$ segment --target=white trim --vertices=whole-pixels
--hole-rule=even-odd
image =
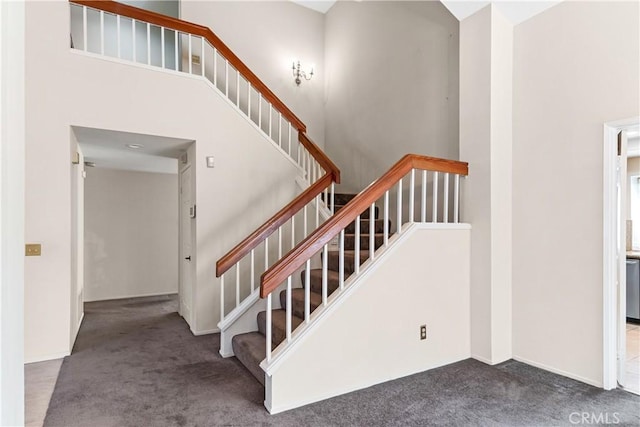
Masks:
[[[588,378],[584,377],[549,366],[544,364],[532,361],[528,359],[517,356],[514,355],[512,359],[519,362],[556,374],[578,381],[600,388],[602,388],[603,384]]]
[[[218,331],[224,331],[227,329],[259,300],[259,294],[261,289],[257,288],[248,296],[236,307],[221,321],[218,324]]]
[[[53,360],[61,359],[65,357],[70,356],[71,353],[68,351],[65,352],[55,353],[36,357],[25,359],[24,364],[36,363],[41,362]]]
[[[69,351],[71,352],[72,351],[80,329],[85,315],[84,311],[82,311],[80,319],[78,323],[75,331],[73,337],[73,339],[71,343],[71,347]]]
[[[206,78],[206,76],[190,74],[186,72],[173,70],[134,62],[128,60],[120,59],[70,48],[72,54],[89,57],[96,59],[149,70],[157,72],[170,74],[202,81],[206,84],[222,99],[226,102],[245,120],[252,125],[259,134],[284,156],[290,162],[297,168],[300,174],[304,173],[303,168],[273,140],[237,106],[231,100]]]
[[[292,334],[292,338],[290,342],[283,341],[272,353],[271,361],[267,363],[265,358],[259,365],[264,370],[267,376],[272,376],[287,359],[299,343],[303,343],[323,322],[331,316],[357,287],[379,268],[383,264],[383,260],[392,255],[401,245],[407,239],[418,230],[432,230],[436,229],[451,230],[470,230],[472,225],[463,223],[413,223],[406,226],[401,234],[395,234],[389,238],[388,247],[382,247],[375,252],[374,260],[369,259],[362,264],[359,275],[352,274],[344,283],[344,290],[337,290],[329,297],[327,305],[316,308],[309,323],[302,323]]]
[[[198,336],[207,335],[211,334],[220,333],[220,329],[218,328],[211,329],[207,330],[195,330],[192,328],[190,328],[191,331],[194,336]]]
[[[128,296],[121,296],[113,297],[102,299],[93,299],[91,300],[85,299],[85,302],[97,302],[104,301],[119,300],[135,298],[153,297],[158,296],[165,296],[178,295],[178,292],[162,292],[160,293],[139,294]],[[84,312],[83,315],[84,317]]]
[[[476,354],[472,354],[471,357],[473,359],[481,362],[491,366],[495,365],[497,363],[492,362],[491,360],[484,357]]]
[[[223,352],[223,351],[221,348],[219,351],[220,356],[224,358],[227,358],[235,356],[236,355],[232,352],[234,351],[227,352]]]
[[[617,388],[617,357],[618,347],[617,342],[618,322],[617,291],[616,287],[617,277],[616,272],[618,267],[616,261],[617,246],[616,231],[617,210],[616,205],[616,180],[617,134],[621,131],[640,124],[640,116],[605,123],[603,127],[604,142],[603,147],[603,291],[603,382],[602,387],[606,390]]]

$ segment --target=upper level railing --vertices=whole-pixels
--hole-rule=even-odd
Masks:
[[[266,359],[268,364],[271,359],[272,347],[272,326],[271,321],[272,293],[286,282],[286,340],[281,344],[286,346],[292,340],[292,282],[296,273],[302,269],[306,284],[310,283],[311,260],[321,254],[322,269],[321,276],[322,307],[328,305],[328,264],[332,263],[337,276],[336,293],[344,290],[347,277],[345,258],[345,229],[349,226],[353,259],[349,259],[352,277],[360,275],[361,261],[376,259],[376,247],[383,248],[389,244],[391,218],[395,221],[396,234],[402,234],[404,222],[459,223],[460,176],[468,175],[468,163],[411,154],[405,156],[377,180],[366,188],[264,273],[261,278],[260,297],[267,298],[266,325]],[[311,321],[311,306],[310,285],[305,285],[304,319],[305,325]],[[368,239],[361,240],[361,216],[368,215]],[[374,219],[379,208],[382,212],[383,232],[378,231]],[[395,192],[395,215],[390,216],[390,192]],[[329,244],[337,237],[338,247]],[[416,183],[416,172],[422,174]],[[361,244],[369,249],[361,252]],[[408,178],[408,188],[402,184]]]
[[[70,0],[71,44],[73,49],[121,60],[200,77],[207,80],[289,157],[303,169],[306,178],[310,184],[328,172],[339,182],[339,171],[326,155],[316,146],[306,134],[306,126],[238,57],[226,44],[207,27],[109,0]]]

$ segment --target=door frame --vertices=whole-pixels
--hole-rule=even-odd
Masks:
[[[179,239],[178,243],[179,265],[178,278],[179,282],[178,287],[178,312],[185,320],[190,327],[192,326],[193,306],[191,309],[188,318],[185,318],[185,313],[182,312],[182,297],[184,296],[183,271],[183,240],[184,238],[182,228],[184,218],[183,217],[182,200],[183,196],[182,189],[182,179],[183,173],[190,169],[191,169],[191,163],[189,162],[180,168],[178,176],[179,206]],[[192,184],[188,190],[191,196],[191,203],[193,206],[193,186]],[[192,262],[193,260],[193,232],[191,236],[192,255]],[[191,282],[190,287],[193,283],[193,268],[191,268]],[[192,171],[191,181],[194,179],[193,170]],[[193,301],[192,299],[191,304],[192,306]],[[191,294],[193,297],[193,292]]]
[[[624,279],[625,256],[617,260],[618,244],[625,245],[626,227],[620,227],[619,234],[616,226],[626,204],[626,198],[622,196],[622,202],[619,210],[617,202],[617,184],[619,177],[626,185],[626,176],[620,178],[617,161],[618,155],[618,133],[640,127],[640,116],[604,123],[603,166],[603,288],[603,389],[608,390],[618,388],[618,358],[620,346],[624,347],[623,339],[620,329],[624,327],[621,317],[622,301],[618,298],[617,277],[620,270]],[[621,151],[626,154],[626,145]]]

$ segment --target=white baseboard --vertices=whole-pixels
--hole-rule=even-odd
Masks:
[[[76,340],[83,321],[85,315],[84,310],[81,315],[81,317],[78,323],[74,334],[72,343],[71,344],[71,349],[69,350],[72,350]]]
[[[151,297],[158,296],[164,296],[177,295],[177,292],[168,292],[159,292],[144,294],[135,294],[131,295],[115,296],[106,298],[94,299],[85,299],[84,302],[91,302],[106,301],[126,299],[135,298]]]
[[[223,358],[227,358],[235,356],[235,355],[232,351],[228,352],[223,352],[222,349],[219,352],[219,353]]]
[[[199,336],[217,333],[220,333],[220,329],[218,328],[216,328],[208,330],[195,330],[191,328],[190,329],[191,331],[194,336]]]
[[[599,388],[603,388],[603,383],[601,382],[590,379],[568,372],[540,363],[536,362],[514,355],[513,360],[550,372],[566,377],[588,384]]]
[[[477,354],[472,354],[471,357],[472,358],[475,360],[479,361],[488,365],[494,365],[491,360],[482,356],[476,355]]]
[[[47,355],[25,358],[25,364],[35,363],[49,361],[63,358],[70,355],[70,352],[66,351],[68,352],[64,352]]]

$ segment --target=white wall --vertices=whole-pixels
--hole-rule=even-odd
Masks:
[[[469,275],[470,231],[463,225],[457,229],[421,229],[417,226],[405,229],[406,239],[395,246],[386,254],[380,254],[377,267],[368,274],[353,288],[348,288],[340,303],[329,307],[329,314],[313,325],[309,334],[295,344],[294,350],[273,370],[271,379],[267,379],[267,408],[274,413],[458,361],[470,357]],[[427,325],[427,340],[420,340],[420,325]],[[322,363],[309,363],[312,359]]]
[[[0,3],[0,426],[18,426],[24,424],[24,341],[23,337],[24,313],[23,307],[24,273],[24,198],[25,102],[24,98],[25,82],[24,67],[25,55],[24,51],[25,37],[25,2],[4,2]]]
[[[86,276],[85,301],[92,301],[176,293],[178,289],[178,174],[147,173],[97,168],[88,168],[85,190],[85,242]]]
[[[497,8],[490,5],[464,20],[460,29],[460,157],[470,163],[470,175],[464,182],[463,221],[473,223],[471,271],[472,280],[471,285],[472,354],[475,358],[490,363],[498,363],[510,359],[512,354],[511,302],[512,274],[512,187],[512,73],[513,27]]]
[[[307,126],[308,134],[320,147],[324,146],[325,135],[324,106],[324,44],[323,35],[324,15],[288,1],[218,1],[208,2],[189,0],[182,0],[181,5],[181,19],[208,26]],[[299,87],[295,85],[291,68],[293,59],[299,59],[303,64],[315,64],[315,75],[311,81],[304,81]]]
[[[344,188],[359,191],[383,173],[404,154],[413,153],[458,160],[458,22],[440,2],[385,1],[364,2],[337,2],[328,12],[325,19],[326,151],[342,170]]]
[[[69,10],[67,1],[26,3],[26,106],[26,240],[43,243],[43,255],[30,260],[25,269],[25,352],[29,361],[60,357],[70,352],[70,318],[71,192],[69,148],[69,128],[74,125],[102,129],[196,140],[192,161],[196,166],[196,195],[198,214],[194,226],[197,230],[194,294],[197,304],[191,328],[197,333],[215,330],[219,315],[219,283],[215,276],[215,261],[240,240],[288,202],[298,192],[293,181],[299,170],[239,114],[201,78],[175,75],[86,56],[69,50]],[[208,154],[216,157],[216,167],[212,169],[202,167]]]
[[[603,215],[603,123],[639,115],[639,6],[637,2],[564,2],[515,27],[514,36],[513,221],[513,350],[515,358],[601,386],[603,377]]]

